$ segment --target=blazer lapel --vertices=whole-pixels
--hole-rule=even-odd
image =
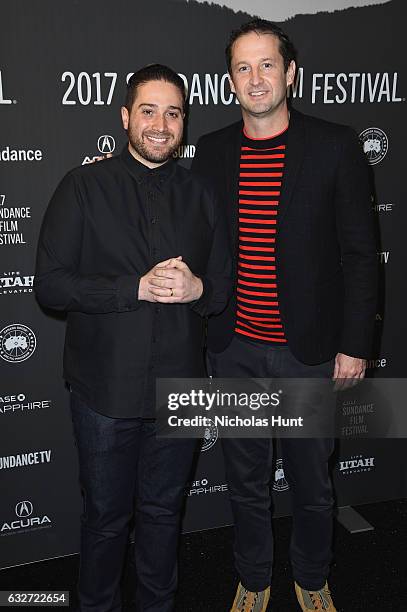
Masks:
[[[300,170],[302,165],[305,152],[305,131],[303,118],[302,114],[291,109],[290,124],[287,137],[287,149],[283,181],[279,205],[278,224],[280,227],[284,220],[291,201]]]
[[[230,135],[230,139],[227,145],[227,165],[225,169],[225,177],[226,179],[225,190],[228,200],[228,212],[231,223],[231,233],[232,245],[237,245],[238,233],[238,211],[239,189],[239,170],[241,147],[242,132],[243,122],[241,121],[232,126],[233,130]],[[237,253],[237,249],[234,249],[234,253]]]

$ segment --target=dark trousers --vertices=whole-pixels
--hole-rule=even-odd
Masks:
[[[147,422],[137,418],[133,419],[109,418],[93,410],[73,391],[71,405],[75,436],[79,453],[80,479],[84,495],[84,511],[81,521],[81,555],[79,585],[80,612],[117,612],[121,611],[120,582],[129,535],[129,524],[134,514],[135,526],[136,608],[138,612],[171,612],[174,608],[174,599],[177,583],[177,549],[184,492],[191,471],[196,440],[176,440],[155,438],[155,422]]]
[[[333,523],[333,500],[332,487],[328,471],[328,460],[333,451],[334,441],[330,439],[305,439],[281,438],[281,444],[285,476],[292,492],[293,526],[290,550],[294,579],[305,589],[318,590],[325,584],[331,558],[331,546]],[[271,513],[272,439],[235,439],[222,439],[226,474],[235,527],[235,564],[243,586],[251,591],[262,591],[270,585],[273,560],[273,541]],[[286,346],[276,347],[235,338],[223,353],[208,353],[209,365],[213,376],[224,378],[245,377],[270,378],[325,378],[333,376],[334,360],[315,366],[308,366],[298,361]]]

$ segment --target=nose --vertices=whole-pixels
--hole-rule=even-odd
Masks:
[[[163,112],[163,114],[158,113],[155,115],[155,119],[152,126],[156,131],[161,132],[165,132],[167,129],[167,121],[166,116]]]
[[[256,67],[252,67],[251,73],[250,77],[251,75],[250,81],[253,86],[256,86],[260,84],[262,80],[262,78],[259,69]]]

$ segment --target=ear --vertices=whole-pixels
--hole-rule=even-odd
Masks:
[[[123,106],[121,108],[121,115],[123,127],[126,131],[128,129],[129,123],[129,113],[127,108]]]
[[[286,81],[287,87],[293,84],[295,76],[296,70],[296,64],[294,60],[292,60],[289,65],[286,75]]]
[[[233,93],[235,94],[236,92],[234,84],[231,76],[229,72],[228,75],[228,76],[230,88],[232,92]]]

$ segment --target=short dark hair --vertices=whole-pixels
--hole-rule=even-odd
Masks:
[[[128,82],[125,102],[125,106],[129,112],[130,112],[137,94],[139,86],[151,81],[163,81],[174,84],[179,89],[182,99],[182,103],[183,111],[185,111],[186,99],[186,91],[184,83],[181,77],[176,72],[166,65],[156,64],[150,64],[140,69],[132,75]]]
[[[280,53],[283,59],[285,72],[286,72],[291,62],[296,59],[296,50],[293,44],[285,32],[277,25],[267,20],[257,18],[243,24],[237,29],[233,30],[230,35],[228,44],[225,50],[226,61],[229,73],[231,72],[231,67],[233,46],[237,39],[242,36],[249,33],[254,32],[258,34],[271,34],[277,37],[279,41],[279,47]]]

